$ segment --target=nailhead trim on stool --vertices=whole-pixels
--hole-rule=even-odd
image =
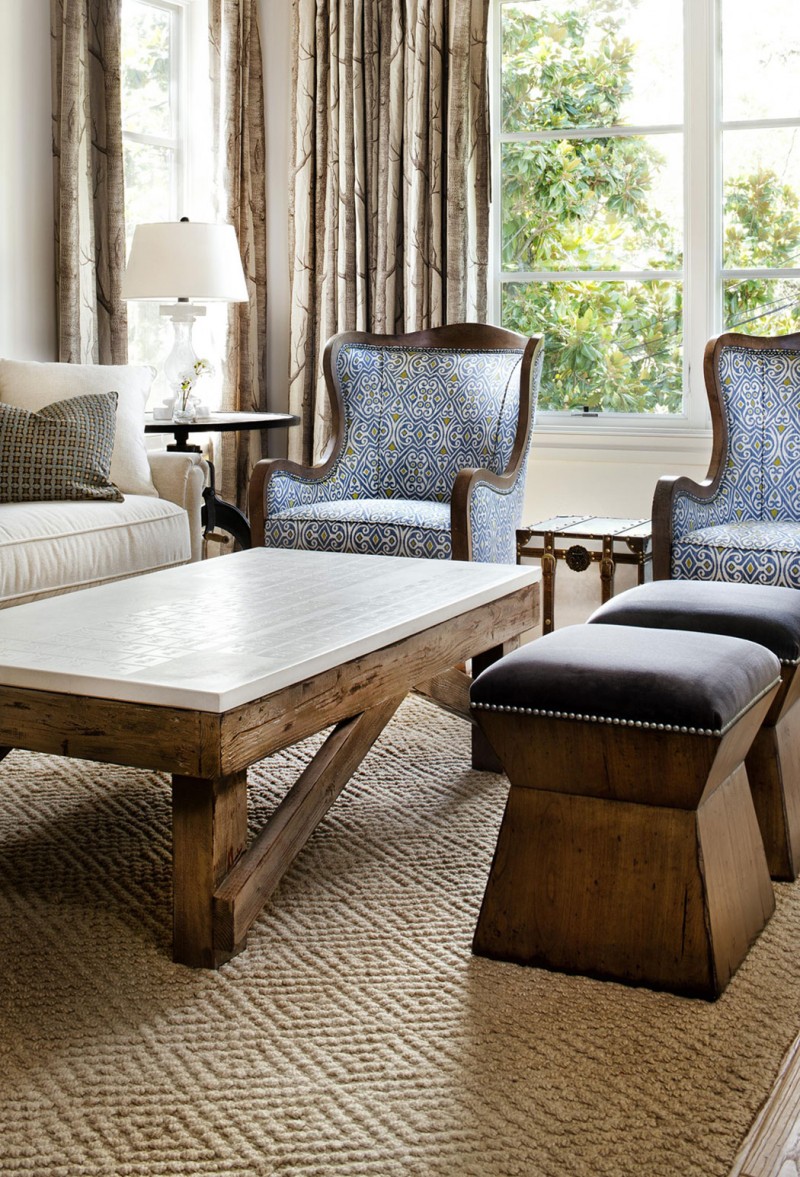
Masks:
[[[472,709],[523,714],[527,715],[631,727],[645,729],[706,736],[721,736],[731,728],[751,706],[776,686],[780,679],[776,678],[741,712],[735,716],[722,728],[712,729],[683,726],[586,714],[474,702],[470,704]]]

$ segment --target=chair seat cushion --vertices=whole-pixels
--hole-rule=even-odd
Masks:
[[[789,521],[741,521],[699,529],[683,536],[674,543],[672,557],[672,576],[684,579],[727,581],[800,588],[800,523]]]
[[[750,641],[714,634],[600,625],[579,625],[558,630],[524,646],[492,664],[471,684],[472,707],[517,711],[545,717],[722,735],[750,706],[780,680],[780,663],[770,651]]]
[[[87,501],[0,504],[0,607],[23,603],[35,599],[187,562],[192,555],[187,511],[168,501],[150,496],[128,495],[123,502]]]
[[[284,509],[269,517],[265,529],[265,546],[429,558],[449,559],[451,555],[450,503],[397,499],[363,499],[359,498],[302,505]]]
[[[736,583],[671,580],[653,582],[635,587],[613,598],[594,612],[588,623],[595,623],[723,634],[756,642],[769,648],[783,664],[794,665],[800,660],[800,593],[792,588]]]

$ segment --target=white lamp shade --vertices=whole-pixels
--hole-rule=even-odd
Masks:
[[[122,299],[130,300],[193,299],[203,301],[245,302],[249,299],[235,231],[233,225],[183,221],[139,225],[135,228],[129,258],[122,282]]]

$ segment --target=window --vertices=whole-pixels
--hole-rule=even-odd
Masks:
[[[121,33],[123,141],[126,233],[128,249],[137,224],[180,219],[185,214],[196,220],[214,220],[209,179],[211,167],[208,105],[207,0],[123,0]],[[128,302],[129,362],[159,365],[171,344],[171,323],[159,315],[158,303]],[[200,354],[216,354],[212,336],[220,330],[219,315],[210,314],[208,321],[197,321],[194,343]],[[159,401],[166,391],[160,369],[151,400]]]
[[[701,360],[705,340],[723,328],[770,335],[800,329],[800,96],[796,81],[800,57],[800,35],[788,21],[785,0],[762,0],[756,20],[749,0],[627,0],[496,0],[494,138],[495,200],[495,311],[504,327],[547,336],[540,409],[563,415],[597,413],[617,422],[703,425],[705,410]]]
[[[182,59],[181,48],[185,10],[178,5],[150,0],[124,0],[122,12],[122,79],[126,225],[129,242],[136,224],[177,218],[184,192],[185,119],[182,86]]]

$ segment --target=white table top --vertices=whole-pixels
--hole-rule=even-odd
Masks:
[[[221,713],[300,681],[496,599],[539,579],[539,568],[258,548],[0,610],[0,686],[12,686]]]

